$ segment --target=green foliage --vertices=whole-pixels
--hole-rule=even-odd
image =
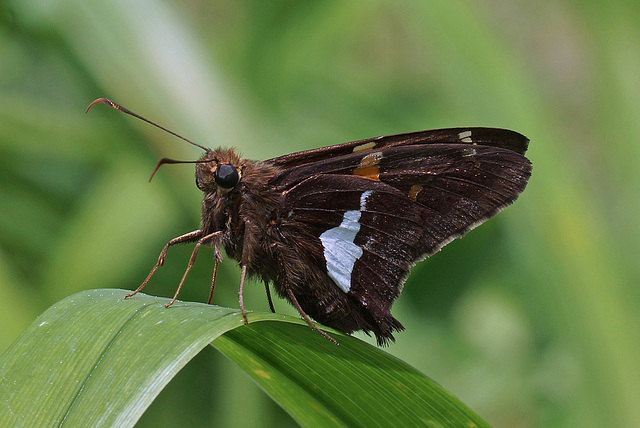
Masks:
[[[448,126],[497,126],[515,129],[531,138],[532,180],[519,201],[496,218],[414,268],[393,313],[408,328],[387,351],[444,385],[494,426],[598,427],[635,425],[640,418],[639,310],[640,246],[639,103],[640,13],[635,0],[530,3],[504,1],[302,2],[218,1],[108,2],[96,0],[6,1],[0,3],[0,293],[2,299],[0,349],[6,349],[44,309],[77,291],[107,287],[136,288],[144,278],[166,240],[197,228],[200,198],[190,166],[165,166],[149,185],[146,181],[158,158],[194,159],[198,150],[106,107],[82,113],[90,101],[104,95],[206,146],[237,146],[248,158],[257,159],[377,135]],[[281,426],[294,423],[241,373],[207,347],[164,390],[140,420],[139,426],[219,424],[233,427],[241,413],[244,426]],[[174,248],[145,293],[172,296],[191,248]],[[211,273],[211,253],[203,251],[180,296],[182,300],[205,301]],[[236,308],[238,267],[227,259],[221,266],[215,304]],[[255,311],[267,311],[262,286],[246,287],[246,306]],[[278,313],[293,313],[283,302],[276,302]]]
[[[77,293],[56,304],[36,319],[33,323],[0,358],[0,426],[133,426],[156,396],[176,373],[210,342],[224,354],[239,365],[302,426],[386,427],[431,425],[436,426],[487,426],[482,420],[437,384],[404,363],[372,346],[347,336],[332,332],[341,344],[336,346],[304,325],[290,325],[301,321],[273,314],[249,313],[253,323],[245,327],[239,311],[194,303],[176,302],[169,310],[163,306],[170,300],[140,295],[124,301],[125,290],[109,289]]]

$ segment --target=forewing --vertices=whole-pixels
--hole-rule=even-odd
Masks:
[[[312,170],[321,166],[313,164],[299,166],[289,173],[286,183],[299,183],[283,193],[280,217],[310,227],[312,236],[317,236],[326,262],[327,273],[342,290],[355,297],[365,306],[387,310],[399,293],[403,281],[414,262],[437,251],[444,245],[492,216],[515,199],[525,187],[531,171],[531,164],[524,156],[509,149],[458,142],[454,144],[399,145],[380,149],[368,149],[366,153],[354,153],[320,161],[323,173],[313,174]]]
[[[267,161],[281,168],[287,169],[308,164],[322,163],[328,159],[356,153],[362,153],[367,151],[398,146],[406,146],[432,144],[454,144],[463,143],[477,145],[484,145],[508,149],[523,155],[527,149],[529,140],[521,134],[510,130],[495,128],[474,127],[476,128],[452,128],[429,130],[370,138],[321,148],[298,152],[274,158]]]
[[[477,152],[485,152],[493,147],[498,153],[511,153],[514,158],[522,159],[529,140],[521,134],[509,130],[490,128],[452,128],[373,138],[319,149],[296,153],[265,161],[276,165],[280,172],[270,179],[270,185],[281,190],[289,188],[307,178],[317,174],[355,174],[379,180],[378,173],[382,173],[385,178],[397,173],[415,173],[433,175],[432,169],[446,168],[457,154],[468,157]]]

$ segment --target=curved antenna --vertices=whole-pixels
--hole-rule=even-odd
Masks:
[[[132,116],[144,121],[150,124],[195,146],[207,152],[211,152],[211,149],[207,148],[192,141],[182,136],[135,113],[106,98],[98,98],[91,103],[86,109],[85,114],[96,104],[101,103],[105,104],[115,109]],[[176,161],[177,162],[164,162],[167,163],[184,163]],[[163,163],[159,163],[156,169]]]
[[[204,159],[192,161],[188,161],[178,160],[167,158],[162,158],[157,164],[152,173],[149,179],[150,183],[152,179],[157,171],[162,165],[167,164],[173,164],[194,163],[205,163],[210,161],[211,160]]]

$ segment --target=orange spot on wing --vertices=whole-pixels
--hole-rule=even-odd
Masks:
[[[367,155],[363,157],[359,164],[354,171],[353,174],[374,180],[379,181],[379,164],[382,158],[382,152],[375,152]]]
[[[353,174],[378,181],[379,181],[379,169],[376,165],[371,167],[361,168],[357,168],[354,172]]]
[[[412,185],[410,189],[408,195],[409,198],[415,201],[418,195],[423,188],[423,186],[419,185]]]

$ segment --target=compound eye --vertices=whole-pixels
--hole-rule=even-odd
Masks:
[[[239,180],[239,175],[235,167],[230,164],[225,164],[218,166],[214,174],[214,178],[217,185],[224,189],[231,189],[237,185]]]

